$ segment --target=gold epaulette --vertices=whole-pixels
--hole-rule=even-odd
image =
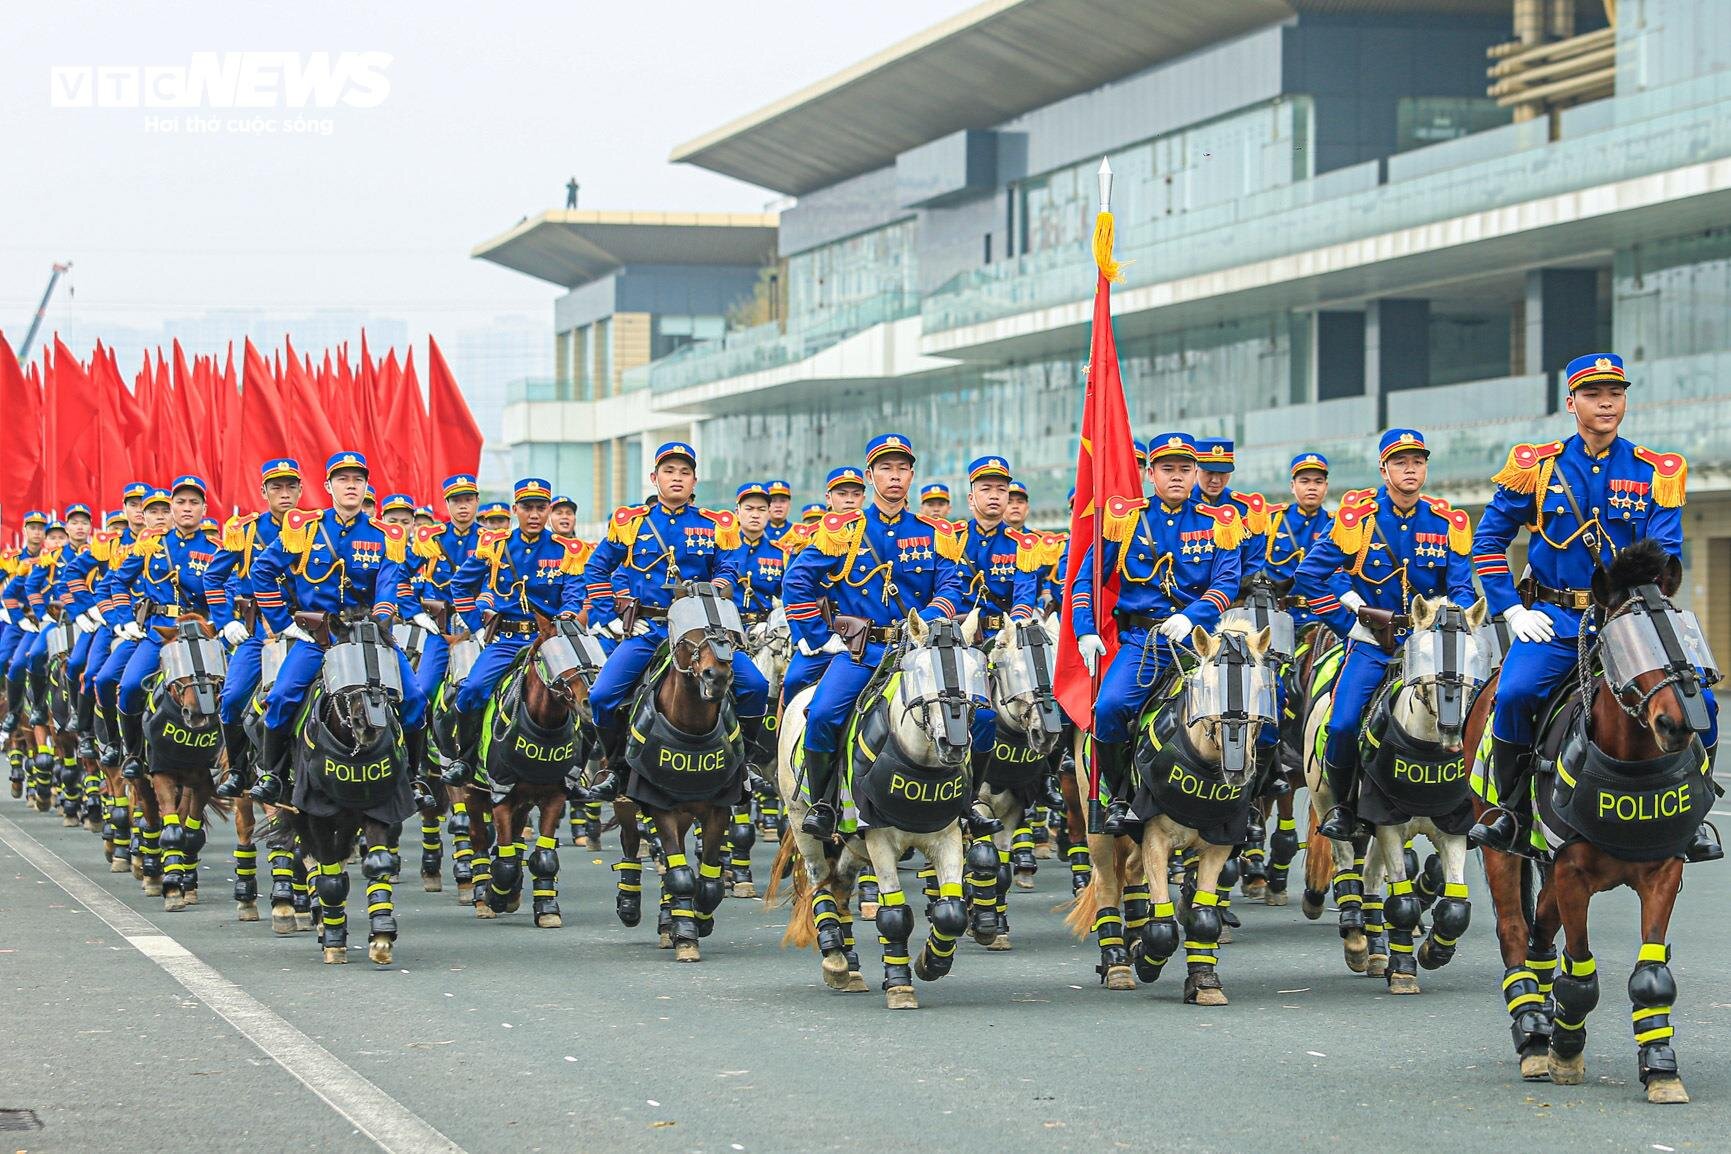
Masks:
[[[1149,506],[1149,500],[1120,497],[1112,497],[1107,500],[1101,518],[1100,534],[1105,540],[1120,544],[1130,539],[1143,510]]]
[[[1016,562],[1017,569],[1022,572],[1035,573],[1046,567],[1050,563],[1045,561],[1041,534],[1034,532],[1021,533],[1010,529],[1009,534],[1017,543]]]
[[[442,556],[442,550],[439,544],[439,539],[444,530],[444,526],[437,524],[432,525],[416,525],[410,551],[416,556],[426,560],[433,560]]]
[[[510,536],[510,530],[496,530],[481,529],[477,536],[477,542],[474,554],[489,562],[497,562],[502,554],[502,545]]]
[[[162,533],[146,533],[141,535],[133,542],[130,555],[146,558],[153,556],[162,549]]]
[[[1464,510],[1454,509],[1446,499],[1421,495],[1434,512],[1449,522],[1448,539],[1450,549],[1458,555],[1466,556],[1471,552],[1472,528],[1470,515]]]
[[[956,523],[940,517],[917,515],[917,519],[933,528],[934,532],[934,549],[941,557],[954,562],[962,561],[965,550],[963,537],[960,529],[965,529],[965,523]]]
[[[790,525],[787,532],[772,543],[784,553],[785,560],[789,561],[809,543],[811,535],[810,527],[802,524]]]
[[[380,530],[384,537],[385,553],[388,560],[400,564],[405,562],[408,554],[408,530],[405,526],[391,522],[375,521],[374,525]]]
[[[228,519],[223,528],[220,540],[221,547],[230,552],[241,552],[247,547],[250,536],[247,528],[257,521],[259,513],[238,514]]]
[[[1677,508],[1685,505],[1685,486],[1687,474],[1687,462],[1681,454],[1670,452],[1659,452],[1638,445],[1634,451],[1634,457],[1653,468],[1651,490],[1655,503],[1664,507]]]
[[[1363,551],[1365,540],[1365,529],[1375,511],[1374,501],[1364,500],[1364,491],[1355,491],[1348,496],[1361,499],[1356,502],[1344,503],[1336,514],[1330,532],[1331,539],[1347,558],[1353,558]]]
[[[1262,536],[1266,533],[1271,514],[1284,506],[1274,506],[1260,493],[1233,492],[1232,498],[1244,506],[1244,525],[1250,535]]]
[[[1048,567],[1057,565],[1063,557],[1068,540],[1068,533],[1046,533],[1041,535],[1041,555],[1044,565]]]
[[[865,516],[861,513],[832,513],[824,515],[816,524],[811,536],[811,545],[826,556],[840,557],[845,556],[858,548],[865,532]]]
[[[298,556],[306,554],[310,549],[316,529],[322,517],[321,511],[293,509],[284,514],[278,541],[286,552]]]
[[[617,509],[610,521],[607,536],[609,541],[627,546],[632,545],[635,541],[640,524],[649,512],[648,506],[624,506]]]
[[[1195,507],[1215,521],[1212,535],[1216,547],[1224,549],[1235,549],[1242,545],[1247,536],[1246,519],[1233,505],[1212,506],[1199,504]]]
[[[554,540],[564,547],[565,553],[560,565],[560,572],[567,574],[581,574],[595,546],[578,538],[554,535]]]
[[[729,511],[717,511],[699,508],[698,513],[715,524],[715,540],[717,548],[721,550],[732,550],[737,548],[743,543],[737,516]]]
[[[1563,452],[1564,444],[1561,440],[1539,445],[1528,443],[1517,444],[1511,448],[1505,465],[1492,476],[1492,482],[1516,493],[1531,494],[1539,490],[1549,467],[1547,463],[1552,461]]]

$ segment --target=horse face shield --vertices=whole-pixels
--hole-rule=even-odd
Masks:
[[[1296,650],[1295,629],[1292,614],[1280,608],[1278,597],[1264,580],[1252,585],[1244,604],[1227,610],[1221,617],[1221,626],[1233,621],[1244,622],[1252,635],[1265,627],[1270,630],[1268,656],[1277,665],[1290,661]]]
[[[1601,628],[1598,645],[1605,676],[1625,710],[1636,716],[1649,700],[1667,686],[1675,686],[1686,726],[1697,733],[1706,731],[1711,723],[1702,689],[1719,681],[1720,672],[1694,613],[1676,608],[1654,585],[1638,586],[1630,600]],[[1662,674],[1658,683],[1646,691],[1638,689],[1638,679],[1650,673]],[[1631,707],[1625,699],[1634,694],[1640,701]]]
[[[970,748],[970,728],[975,710],[987,700],[986,656],[965,644],[955,621],[941,620],[933,623],[929,644],[908,652],[902,662],[902,692],[907,709],[915,714],[947,765],[962,759]]]
[[[544,640],[537,649],[535,659],[537,672],[544,684],[570,696],[585,721],[592,720],[587,690],[591,689],[605,659],[605,655],[598,641],[572,622],[560,621],[554,635]],[[580,702],[570,684],[573,679],[580,680],[586,689]]]
[[[1436,622],[1431,628],[1412,634],[1403,645],[1403,676],[1408,683],[1426,691],[1435,711],[1439,732],[1457,735],[1464,727],[1466,712],[1474,693],[1489,677],[1490,665],[1487,654],[1466,622],[1464,611],[1453,605],[1445,605],[1439,611]]]
[[[190,695],[179,693],[172,694],[180,705],[184,721],[190,726],[201,719],[206,719],[217,714],[221,687],[226,675],[226,658],[221,643],[215,639],[185,632],[163,645],[160,655],[160,668],[166,685],[170,687],[185,685],[190,688]]]
[[[668,611],[668,633],[675,641],[675,665],[682,673],[695,674],[695,651],[707,647],[714,653],[718,668],[703,670],[700,677],[704,699],[713,700],[728,691],[731,684],[731,664],[736,650],[745,643],[745,629],[737,605],[710,582],[695,582],[686,587],[690,592],[673,600]],[[691,663],[683,667],[678,666],[677,651],[681,646],[694,651]]]
[[[993,703],[1001,714],[1011,702],[1027,702],[1031,713],[1036,713],[1040,732],[1055,735],[1062,730],[1062,718],[1055,700],[1053,685],[1053,649],[1043,626],[1036,623],[1023,623],[1014,626],[1016,647],[1005,660],[992,662],[989,669]]]
[[[337,701],[344,703],[352,725],[375,732],[388,726],[392,703],[402,701],[404,691],[399,663],[375,624],[363,621],[355,626],[352,640],[328,648],[323,665],[322,676],[324,691]]]
[[[1239,784],[1247,777],[1254,763],[1252,747],[1261,726],[1275,724],[1276,712],[1275,673],[1273,665],[1257,660],[1242,634],[1227,631],[1219,635],[1220,648],[1210,660],[1198,666],[1186,679],[1186,716],[1216,733],[1221,747],[1221,768],[1229,784]]]

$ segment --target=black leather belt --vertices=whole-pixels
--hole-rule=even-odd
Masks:
[[[521,636],[537,632],[539,627],[532,621],[500,621],[495,624],[494,631],[495,635]]]
[[[886,643],[894,639],[896,632],[896,626],[874,627],[867,630],[865,636],[869,642],[878,643]]]
[[[1164,617],[1157,617],[1123,611],[1114,610],[1114,618],[1121,630],[1153,630],[1158,628],[1168,619]]]
[[[1531,587],[1534,600],[1577,611],[1584,611],[1593,604],[1591,589],[1557,589],[1543,586],[1535,583]]]

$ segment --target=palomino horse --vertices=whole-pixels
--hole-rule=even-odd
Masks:
[[[475,783],[467,787],[468,807],[472,813],[491,812],[492,822],[478,822],[474,831],[476,917],[487,919],[518,909],[522,893],[525,846],[515,840],[531,809],[538,812],[536,847],[525,856],[532,882],[532,908],[536,927],[557,928],[563,924],[557,896],[557,834],[570,790],[574,788],[596,738],[589,692],[606,656],[598,643],[575,619],[551,619],[536,613],[537,636],[495,690],[484,718]]]
[[[1252,632],[1244,620],[1227,620],[1213,636],[1197,628],[1190,639],[1197,659],[1193,670],[1176,665],[1157,686],[1138,736],[1134,764],[1139,784],[1133,809],[1148,814],[1140,846],[1140,861],[1153,888],[1151,917],[1132,931],[1129,949],[1125,943],[1131,860],[1109,835],[1089,834],[1094,871],[1089,887],[1078,894],[1066,923],[1081,937],[1093,927],[1101,950],[1099,973],[1108,990],[1134,989],[1132,971],[1145,982],[1154,982],[1183,939],[1188,970],[1184,991],[1185,1003],[1216,1006],[1228,1001],[1216,971],[1216,951],[1223,926],[1218,909],[1220,876],[1234,848],[1244,839],[1257,772],[1257,739],[1263,726],[1274,724],[1274,669],[1265,659],[1270,638],[1266,628]],[[1171,896],[1168,864],[1173,852],[1195,847],[1198,853],[1184,934]]]
[[[1332,856],[1347,966],[1356,973],[1370,972],[1373,956],[1391,994],[1418,994],[1417,966],[1435,970],[1450,961],[1470,919],[1465,870],[1471,810],[1463,747],[1465,722],[1474,698],[1488,676],[1488,647],[1480,639],[1487,612],[1483,600],[1464,610],[1443,598],[1418,598],[1413,602],[1410,634],[1364,718],[1359,812],[1377,831],[1366,847],[1324,840]],[[1442,884],[1430,934],[1416,951],[1412,939],[1421,916],[1421,900],[1414,892],[1416,855],[1409,855],[1405,844],[1422,832],[1438,850]],[[1305,771],[1313,813],[1319,817],[1336,803],[1323,771],[1321,749],[1332,703],[1331,697],[1310,710],[1305,733]],[[1384,957],[1378,928],[1385,925],[1388,942]]]
[[[362,832],[369,848],[361,863],[366,881],[370,961],[388,966],[398,932],[391,887],[402,862],[389,847],[396,844],[402,822],[416,810],[396,705],[402,695],[400,665],[381,626],[369,619],[343,623],[347,640],[330,645],[330,618],[324,614],[298,614],[297,621],[326,648],[321,678],[314,686],[298,717],[293,745],[293,826],[301,851],[318,863],[315,886],[321,909],[320,942],[327,965],[347,962],[347,897],[350,883],[344,864]]]
[[[157,627],[164,640],[160,653],[160,678],[150,690],[143,731],[150,794],[154,803],[152,820],[160,823],[161,883],[165,911],[174,912],[197,903],[199,854],[206,840],[202,822],[207,808],[227,809],[215,796],[212,773],[222,749],[219,710],[221,687],[226,674],[224,650],[208,620],[183,614],[174,625]]]
[[[976,798],[1004,827],[989,838],[978,838],[967,852],[970,880],[973,890],[971,931],[977,941],[993,950],[1011,949],[1006,900],[1011,880],[1011,844],[1028,808],[1044,797],[1050,759],[1063,733],[1063,721],[1054,696],[1055,640],[1042,621],[1009,622],[999,632],[987,656],[990,701],[996,712],[996,728]]]
[[[964,838],[959,819],[971,800],[970,723],[987,692],[984,655],[972,647],[978,636],[978,612],[959,625],[945,618],[929,624],[911,612],[901,630],[900,649],[892,643],[844,734],[842,839],[839,846],[797,832],[785,839],[772,872],[771,893],[796,852],[804,868],[794,873],[796,899],[784,942],[801,946],[816,944],[822,953],[822,978],[828,987],[852,993],[866,990],[854,945],[849,905],[852,888],[862,869],[869,865],[881,887],[875,922],[883,947],[885,1001],[890,1009],[918,1008],[912,977],[934,982],[950,972],[957,942],[968,926],[962,881]],[[783,711],[778,784],[795,832],[808,808],[799,753],[813,687],[799,694]],[[909,940],[915,924],[898,876],[898,862],[909,849],[920,851],[934,868],[938,894],[926,907],[931,933],[910,971]]]
[[[753,799],[757,800],[765,820],[766,833],[779,840],[781,805],[774,793],[774,784],[760,774],[770,772],[775,755],[774,738],[777,720],[773,712],[764,719],[761,747],[746,751],[751,772],[747,798],[734,809],[727,842],[728,859],[723,878],[734,898],[756,898],[756,886],[751,871],[750,853],[758,832],[753,817]],[[783,608],[776,607],[758,621],[747,621],[746,644],[750,658],[769,686],[769,702],[778,702],[794,646]]]
[[[1711,758],[1701,737],[1713,726],[1705,688],[1718,678],[1715,664],[1695,619],[1671,603],[1681,579],[1681,563],[1657,542],[1643,538],[1592,576],[1593,606],[1580,632],[1580,696],[1586,708],[1563,722],[1567,727],[1559,756],[1535,786],[1537,835],[1553,853],[1537,901],[1531,935],[1532,953],[1549,954],[1561,929],[1565,940],[1552,991],[1548,1070],[1552,1082],[1569,1086],[1583,1081],[1587,1017],[1599,999],[1598,975],[1588,936],[1588,906],[1594,894],[1628,884],[1641,903],[1641,945],[1628,984],[1639,1073],[1650,1103],[1688,1102],[1673,1046],[1672,1005],[1677,991],[1666,940],[1668,923],[1681,885],[1685,851],[1716,797]],[[1511,970],[1512,984],[1526,989],[1532,970]],[[1498,900],[1499,932],[1505,911]]]
[[[699,939],[713,932],[713,914],[723,898],[722,857],[733,808],[743,799],[748,775],[740,728],[732,707],[732,662],[736,647],[744,642],[744,629],[736,606],[710,582],[685,582],[674,595],[667,614],[668,640],[665,656],[658,654],[632,704],[624,758],[631,771],[624,795],[614,806],[622,846],[616,912],[625,926],[635,925],[641,916],[641,842],[637,819],[640,811],[666,851],[659,922],[662,948],[673,947],[677,962],[700,962]],[[694,872],[684,851],[685,837],[694,825],[701,825],[699,868]]]

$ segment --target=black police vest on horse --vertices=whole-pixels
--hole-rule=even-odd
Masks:
[[[924,834],[939,832],[957,819],[967,802],[972,782],[971,771],[966,759],[956,766],[927,766],[913,763],[900,753],[891,733],[888,699],[880,695],[856,720],[847,744],[851,793],[862,824]]]
[[[1472,824],[1470,783],[1463,750],[1449,753],[1436,744],[1411,738],[1394,720],[1391,705],[1401,683],[1395,679],[1380,689],[1360,734],[1362,773],[1358,813],[1374,825],[1400,825],[1415,817],[1430,817],[1443,833],[1464,833]]]
[[[731,698],[723,701],[714,730],[702,735],[687,734],[673,727],[655,706],[655,689],[658,679],[651,679],[639,692],[633,704],[624,758],[634,772],[625,792],[632,800],[653,809],[669,809],[680,803],[701,802],[735,805],[744,795],[744,758],[740,730]]]
[[[1246,837],[1250,804],[1259,775],[1254,774],[1242,785],[1229,785],[1218,766],[1205,765],[1180,722],[1180,697],[1167,697],[1142,730],[1133,755],[1133,765],[1139,782],[1132,808],[1143,820],[1161,815],[1196,831],[1212,845],[1237,845]]]
[[[1573,721],[1554,767],[1546,819],[1555,818],[1566,841],[1581,839],[1617,857],[1633,861],[1653,861],[1682,856],[1697,829],[1706,818],[1716,795],[1705,750],[1697,736],[1682,750],[1650,760],[1625,762],[1612,759],[1587,738],[1584,714]]]
[[[1007,729],[1000,717],[994,731],[991,749],[986,763],[985,782],[993,789],[1031,796],[1033,789],[1044,776],[1051,754],[1038,755],[1029,746],[1028,735]],[[1025,802],[1030,796],[1023,796]]]
[[[416,811],[399,728],[395,718],[360,749],[352,752],[332,735],[321,718],[325,697],[322,685],[313,685],[293,743],[294,788],[292,805],[315,817],[333,817],[343,813],[359,813],[386,824],[400,823]]]
[[[570,714],[562,725],[546,729],[535,722],[523,704],[524,678],[520,670],[508,676],[490,711],[482,745],[481,779],[502,797],[517,782],[547,786],[562,783],[570,771],[588,760],[593,740],[593,731],[581,730]]]
[[[167,699],[165,690],[160,682],[150,690],[149,704],[144,721],[144,734],[149,751],[148,762],[151,772],[168,772],[188,770],[208,770],[214,763],[221,746],[221,730],[214,715],[208,719],[209,724],[203,728],[194,728],[186,724],[181,709]]]

